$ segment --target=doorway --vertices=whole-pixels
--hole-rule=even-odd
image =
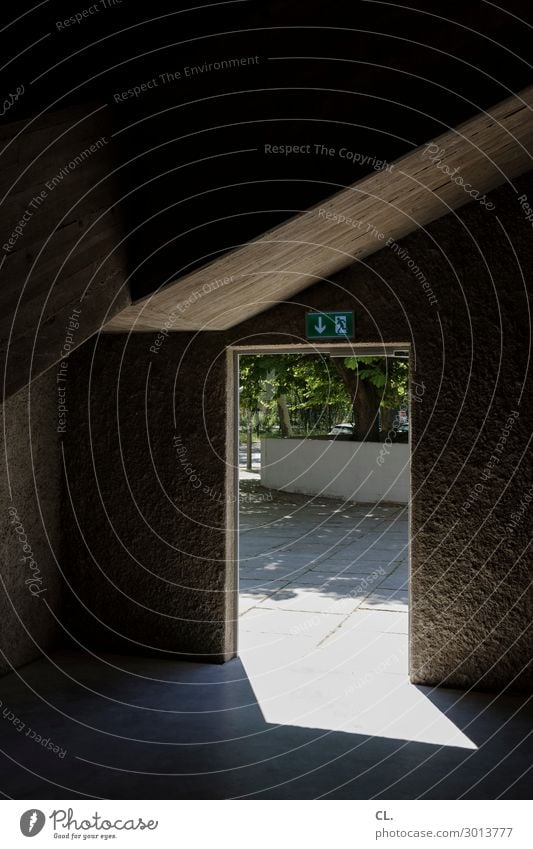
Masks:
[[[409,350],[407,345],[336,347],[301,345],[283,348],[273,347],[232,349],[235,390],[233,441],[234,468],[234,555],[238,568],[238,652],[268,722],[425,740],[424,731],[413,729],[413,716],[422,730],[426,700],[409,683],[409,586],[410,434]],[[337,356],[359,371],[358,380],[372,380],[371,369],[379,358],[388,381],[404,374],[404,392],[397,386],[396,400],[389,384],[378,385],[381,401],[376,412],[378,439],[363,439],[351,408],[341,409],[342,392],[336,392],[334,376],[338,379]],[[330,396],[322,411],[313,409],[312,398],[283,397],[284,411],[275,408],[281,392],[268,368],[248,369],[250,358],[265,357],[265,365],[275,369],[275,356],[304,358],[310,363],[314,358],[331,377]],[[261,401],[244,412],[242,399],[255,400],[243,381],[253,379]],[[288,409],[292,432],[282,432]],[[266,373],[265,386],[261,388],[257,377]],[[310,366],[301,373],[315,374]]]

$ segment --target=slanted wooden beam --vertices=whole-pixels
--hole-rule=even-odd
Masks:
[[[469,202],[477,202],[485,206],[487,215],[496,214],[485,194],[491,190],[533,167],[533,86],[395,161],[390,168],[369,176],[265,234],[126,308],[105,325],[107,331],[188,330],[224,330],[270,307],[274,302],[287,299],[311,284],[384,247],[389,239],[395,240]]]

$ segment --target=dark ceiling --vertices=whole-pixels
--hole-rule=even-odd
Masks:
[[[154,2],[137,7],[127,0],[79,0],[75,3],[46,2],[3,30],[3,55],[12,59],[3,72],[2,91],[9,92],[24,83],[26,93],[10,112],[11,120],[80,103],[108,104],[117,136],[117,154],[125,220],[129,229],[128,250],[134,299],[263,231],[371,172],[371,159],[390,161],[533,82],[531,41],[532,3],[512,0],[502,9],[490,2],[396,4],[371,0],[207,3],[185,11],[173,3]],[[185,68],[244,58],[238,67],[211,68],[190,77]],[[265,145],[304,145],[303,152],[286,155],[265,152]],[[4,26],[26,10],[23,4],[4,12]],[[343,147],[368,161],[355,163],[339,154]],[[145,83],[145,92],[121,99],[126,89]],[[61,20],[82,12],[81,22],[62,27]]]

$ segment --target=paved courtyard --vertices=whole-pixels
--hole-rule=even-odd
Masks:
[[[360,505],[327,498],[318,498],[265,490],[251,481],[241,482],[240,539],[240,568],[241,632],[262,630],[271,631],[279,625],[283,634],[319,635],[318,642],[322,643],[342,627],[354,628],[365,618],[376,623],[376,631],[407,633],[408,538],[407,523],[407,508],[388,505]],[[311,624],[308,613],[320,614],[324,619]],[[287,618],[282,615],[287,611],[299,615]],[[286,619],[290,624],[289,630],[281,625]]]
[[[471,748],[471,743],[426,695],[429,688],[414,687],[408,681],[408,511],[405,506],[346,503],[341,500],[264,490],[256,480],[241,479],[239,654],[267,722],[362,733]]]

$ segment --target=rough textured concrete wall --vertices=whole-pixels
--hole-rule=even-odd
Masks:
[[[108,110],[96,109],[94,105],[48,113],[33,121],[20,121],[0,128],[0,185],[4,195],[0,212],[0,252],[2,260],[3,283],[0,293],[0,362],[4,376],[2,397],[9,396],[25,386],[99,329],[102,323],[130,301],[126,279],[127,275],[119,199],[114,171],[116,155]]]
[[[74,357],[75,378],[69,387],[71,413],[67,422],[66,446],[68,495],[65,520],[68,537],[68,559],[74,564],[71,620],[82,639],[103,647],[191,655],[210,660],[223,660],[225,556],[224,484],[225,356],[212,363],[203,343],[195,342],[186,355],[186,366],[179,361],[190,340],[182,335],[169,337],[156,355],[150,352],[154,334],[130,337],[105,335],[83,347]],[[87,401],[90,392],[90,409],[87,417]]]
[[[530,688],[533,682],[530,667],[531,592],[524,551],[528,538],[528,513],[512,528],[510,522],[528,488],[525,450],[532,420],[524,387],[529,345],[525,272],[533,266],[533,234],[510,187],[492,193],[496,210],[490,213],[475,202],[401,241],[402,254],[389,247],[304,292],[290,303],[279,305],[225,334],[201,334],[189,349],[190,336],[170,334],[158,353],[149,352],[155,335],[103,337],[98,341],[93,375],[89,375],[92,344],[76,354],[76,419],[69,424],[68,464],[74,506],[84,534],[86,548],[72,532],[70,561],[76,559],[76,586],[89,609],[80,632],[94,641],[96,617],[137,646],[150,646],[207,657],[223,656],[225,594],[218,592],[223,580],[223,509],[213,496],[195,492],[185,478],[171,442],[181,432],[190,466],[216,494],[224,491],[225,400],[223,346],[301,342],[307,309],[356,309],[358,342],[409,342],[412,346],[412,377],[421,388],[412,412],[412,677],[415,682],[464,686]],[[100,628],[98,642],[111,646],[119,641],[112,631]],[[533,196],[531,174],[516,183],[517,187]],[[84,421],[90,380],[91,431]],[[431,301],[413,262],[426,277],[434,295]]]
[[[1,546],[0,639],[0,674],[30,661],[51,648],[59,637],[55,616],[60,616],[62,578],[56,560],[60,558],[61,532],[61,455],[56,425],[57,421],[55,372],[49,371],[25,390],[11,397],[3,406],[2,455],[5,459],[0,486]]]
[[[302,293],[299,306],[279,306],[260,318],[262,334],[275,327],[301,338],[306,309],[354,308],[358,317],[358,341],[410,342],[412,346],[412,377],[419,385],[420,400],[412,404],[412,576],[411,669],[413,682],[462,686],[532,688],[531,651],[532,598],[527,549],[532,516],[526,512],[515,528],[510,525],[529,489],[527,448],[531,430],[531,402],[527,388],[530,341],[527,284],[533,260],[532,226],[525,221],[513,189],[503,188],[492,194],[496,208],[492,215],[475,203],[402,240],[403,258],[389,247],[335,277]],[[430,283],[438,302],[431,304],[422,283],[408,266],[412,258]],[[533,195],[532,172],[517,182],[518,193]],[[253,343],[253,321],[234,334]],[[264,343],[267,336],[254,337]]]
[[[530,310],[527,297],[528,279],[533,263],[532,226],[525,220],[516,197],[524,192],[533,197],[533,175],[531,171],[512,188],[502,188],[491,195],[497,208],[491,214],[475,203],[402,240],[403,258],[389,247],[300,295],[298,306],[278,306],[260,318],[261,337],[250,321],[233,335],[249,343],[270,341],[265,334],[272,327],[302,337],[305,310],[354,308],[358,317],[357,340],[412,343],[412,377],[419,385],[420,400],[412,404],[412,539],[411,672],[414,683],[531,689],[533,682],[531,663],[533,605],[528,551],[531,511],[511,526],[530,487],[528,457],[531,421],[528,364],[530,349]],[[430,283],[438,302],[431,304],[422,283],[408,266],[412,258]]]

